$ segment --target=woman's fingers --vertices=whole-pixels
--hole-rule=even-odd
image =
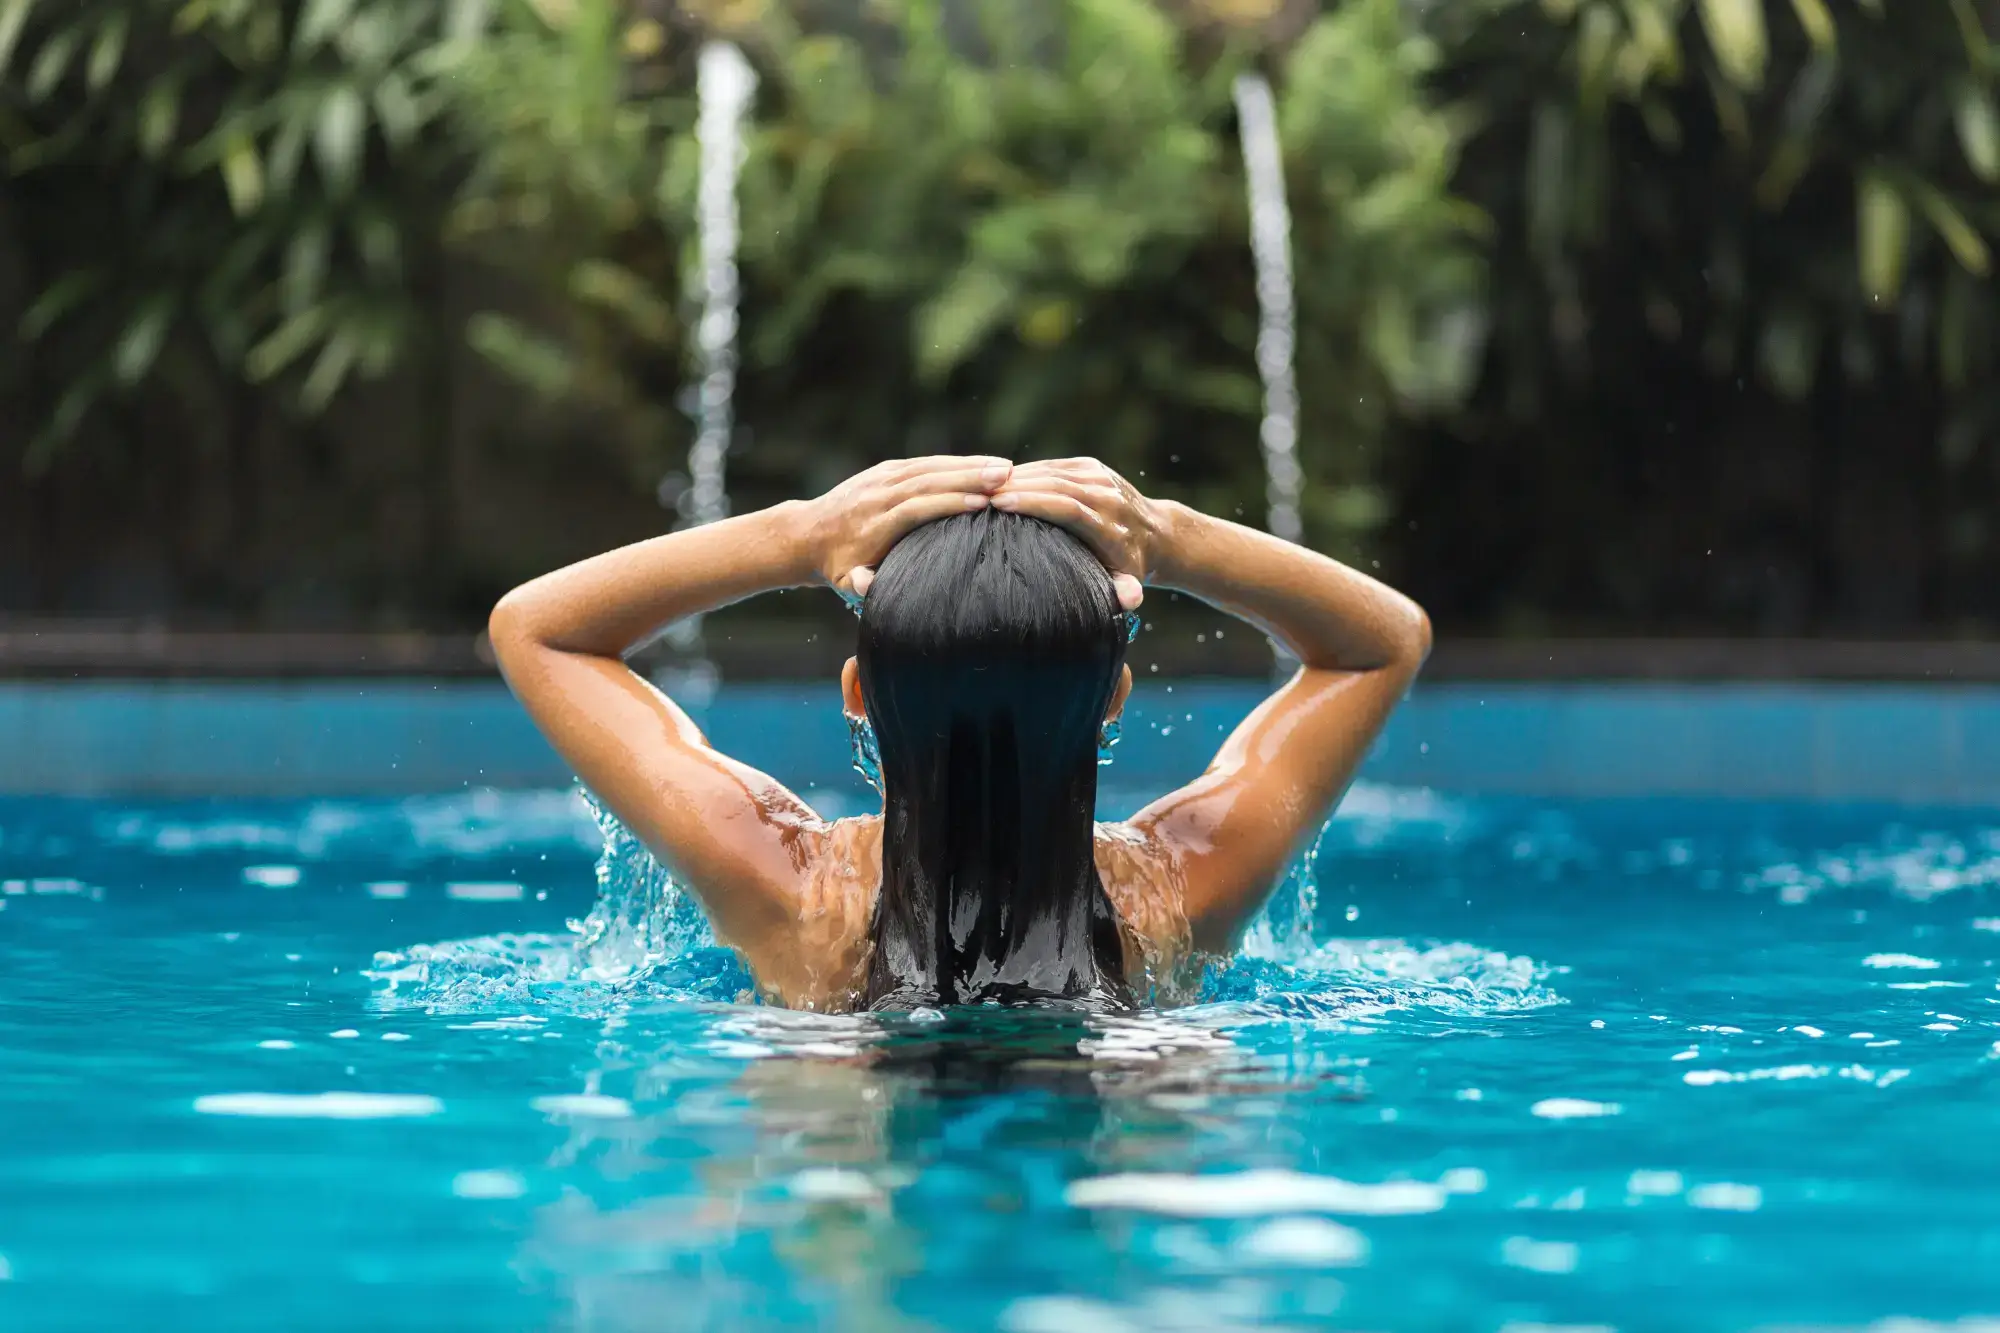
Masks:
[[[997,475],[998,479],[990,484],[997,487],[1005,482],[1012,466],[1009,460],[995,456],[968,456],[937,455],[889,462],[878,466],[884,483],[904,483],[939,474],[964,473]]]
[[[983,460],[949,460],[959,466],[919,472],[885,486],[881,493],[885,506],[892,508],[902,502],[928,494],[945,493],[990,493],[1005,485],[1009,478],[1011,468],[1004,461],[990,462]]]
[[[982,492],[947,491],[940,493],[925,493],[902,501],[888,508],[882,515],[877,533],[883,552],[897,540],[916,527],[957,514],[984,508],[989,504],[989,497]]]
[[[1010,490],[993,497],[992,503],[996,508],[1038,518],[1059,525],[1085,541],[1113,573],[1119,572],[1125,561],[1116,532],[1103,516],[1077,495],[1055,490]]]
[[[875,571],[867,566],[858,566],[851,571],[846,582],[854,595],[865,598],[875,578]]]
[[[1099,517],[1085,501],[1071,492],[1050,487],[1041,489],[1011,488],[992,498],[995,507],[1056,523],[1082,536],[1095,539],[1100,525]]]
[[[994,507],[1055,523],[1082,539],[1105,565],[1112,576],[1113,587],[1122,610],[1135,611],[1143,604],[1144,590],[1140,572],[1130,566],[1130,554],[1123,539],[1126,529],[1109,521],[1075,493],[1054,490],[1028,491],[1010,489],[993,498]]]

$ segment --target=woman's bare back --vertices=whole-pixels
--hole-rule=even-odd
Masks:
[[[829,827],[824,850],[807,876],[797,932],[776,949],[766,949],[749,961],[766,997],[787,1007],[825,1011],[854,1009],[865,990],[871,951],[872,925],[882,877],[882,819],[876,815],[838,820]],[[1169,855],[1126,824],[1098,824],[1094,857],[1101,881],[1116,913],[1124,946],[1126,978],[1141,996],[1174,990],[1192,953],[1190,931],[1182,907],[1183,893]]]

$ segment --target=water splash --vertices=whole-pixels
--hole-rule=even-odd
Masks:
[[[617,983],[639,978],[669,962],[717,944],[709,923],[691,894],[612,813],[593,798],[587,798],[605,842],[597,867],[598,899],[585,920],[570,923],[576,938],[579,980]]]
[[[568,922],[568,934],[508,933],[379,952],[366,975],[375,983],[378,1006],[472,1013],[502,1005],[530,1003],[590,1015],[626,1006],[635,1000],[731,1002],[748,997],[753,980],[734,953],[719,943],[695,899],[616,816],[586,792],[581,796],[604,842],[596,869],[597,899],[586,917]]]
[[[1267,476],[1268,531],[1294,543],[1302,536],[1301,499],[1303,476],[1297,454],[1299,404],[1295,377],[1296,315],[1291,250],[1291,228],[1274,100],[1269,82],[1261,74],[1251,73],[1236,78],[1234,92],[1246,177],[1259,314],[1257,362],[1265,393],[1265,410],[1259,431]]]
[[[584,919],[570,921],[568,935],[501,934],[379,953],[370,972],[380,1006],[471,1013],[529,1003],[566,1012],[597,1014],[629,1007],[634,1001],[736,1003],[751,1000],[752,978],[734,953],[718,943],[697,901],[614,815],[585,796],[604,843],[596,872],[598,898]],[[1266,1021],[1354,1021],[1393,1010],[1423,1009],[1455,1016],[1491,1015],[1562,1003],[1545,984],[1549,970],[1527,957],[1511,956],[1468,943],[1340,939],[1320,921],[1321,848],[1339,852],[1355,822],[1378,827],[1392,808],[1407,807],[1419,822],[1437,822],[1436,806],[1378,791],[1362,812],[1330,822],[1327,835],[1298,862],[1249,931],[1237,956],[1213,962],[1187,996],[1195,1007],[1179,1011],[1199,1025],[1236,1027]]]

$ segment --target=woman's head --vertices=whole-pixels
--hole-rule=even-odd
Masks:
[[[1093,863],[1098,731],[1122,706],[1131,681],[1125,666],[1126,624],[1107,571],[1075,537],[1041,521],[988,508],[912,530],[882,560],[862,612],[859,651],[843,675],[849,712],[865,712],[878,738],[885,794],[884,871],[870,984],[871,1000],[882,1006],[1069,999],[1105,1001],[1121,993],[1122,947]]]

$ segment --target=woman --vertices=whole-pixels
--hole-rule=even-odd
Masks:
[[[768,998],[793,1007],[890,1009],[979,1002],[1124,1005],[1190,952],[1227,952],[1305,841],[1316,833],[1428,653],[1429,625],[1414,602],[1324,556],[1170,502],[1149,499],[1093,459],[1013,465],[998,458],[939,457],[883,463],[821,496],[654,539],[587,560],[517,588],[494,609],[490,636],[509,685],[582,780],[699,896],[720,938],[740,952]],[[686,714],[620,660],[663,625],[767,590],[826,583],[861,605],[860,649],[841,675],[849,723],[879,747],[884,814],[829,823],[775,780],[711,749]],[[1297,656],[1302,668],[1234,731],[1203,776],[1114,827],[1093,824],[1099,732],[1116,725],[1131,686],[1125,626],[1150,585],[1182,590],[1259,627]]]

